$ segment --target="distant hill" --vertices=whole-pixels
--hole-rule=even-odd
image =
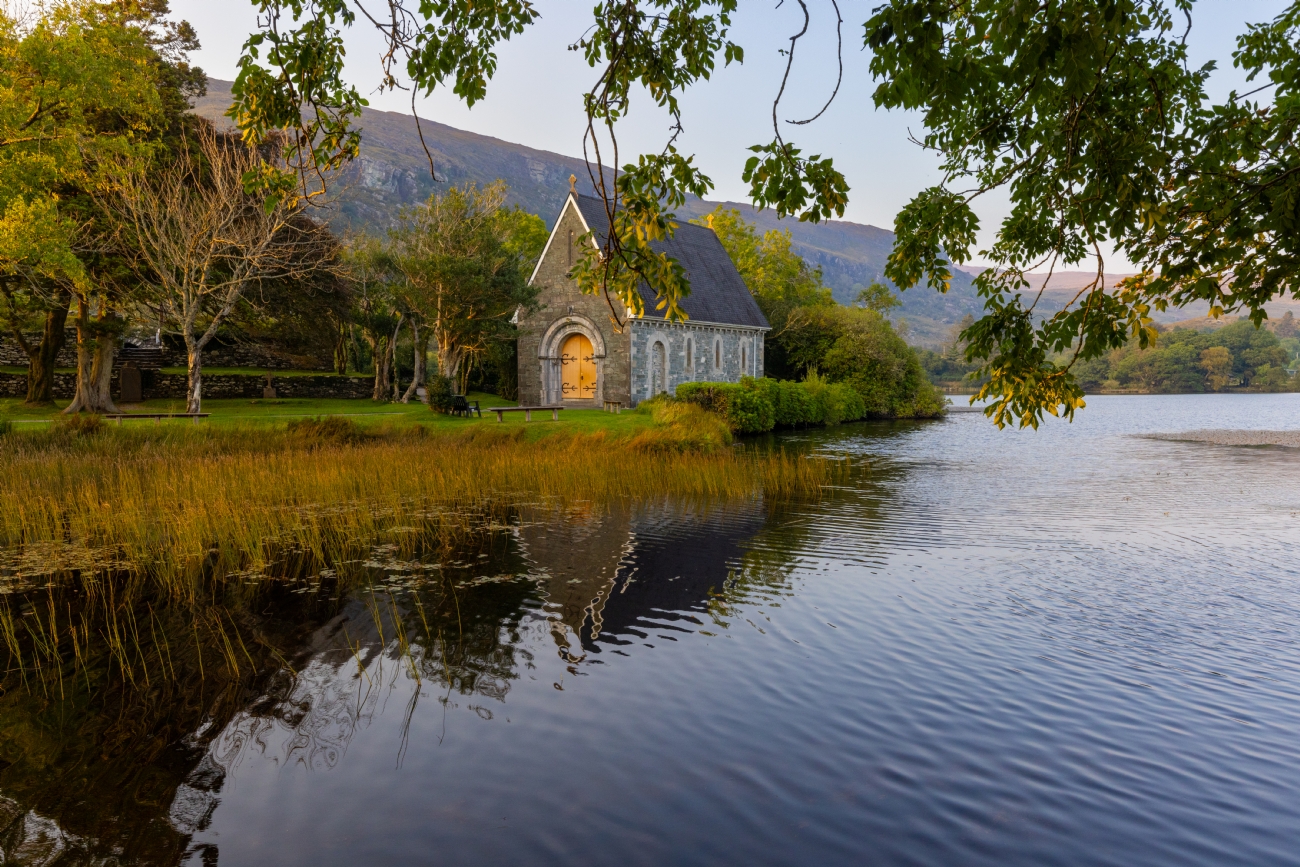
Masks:
[[[364,109],[361,120],[363,140],[359,159],[344,174],[335,228],[379,232],[391,225],[400,207],[425,200],[435,189],[414,119],[408,114]],[[569,186],[569,175],[588,178],[584,160],[535,149],[422,119],[421,125],[440,184],[505,180],[510,188],[511,202],[543,217],[549,225],[557,216]],[[895,239],[892,231],[846,221],[831,221],[815,225],[791,220],[778,221],[772,211],[756,212],[749,204],[721,203],[737,209],[762,230],[789,229],[799,254],[822,268],[828,285],[841,303],[851,303],[860,288],[883,278],[883,267]],[[901,294],[903,305],[895,317],[907,320],[910,342],[937,347],[947,340],[953,325],[968,313],[977,314],[983,309],[968,273],[956,272],[949,292],[943,295],[921,287]],[[196,102],[194,112],[225,126],[229,123],[223,116],[231,101],[231,82],[209,79],[207,95]],[[695,218],[712,210],[718,203],[695,200],[679,211],[684,218]]]
[[[1191,328],[1195,330],[1217,329],[1236,321],[1236,314],[1215,319],[1209,318],[1209,304],[1200,300],[1182,307],[1151,311],[1152,319],[1163,326]],[[1050,304],[1052,310],[1058,310],[1073,299],[1079,291],[1089,286],[1095,281],[1096,272],[1065,270],[1052,274],[1050,287],[1044,292],[1044,300]],[[1300,316],[1300,302],[1287,299],[1277,299],[1266,304],[1265,309],[1272,321],[1280,320],[1288,310],[1295,316]],[[1106,289],[1114,289],[1123,279],[1135,275],[1127,273],[1105,273],[1104,278]],[[1041,289],[1048,275],[1044,274],[1030,274],[1026,276],[1032,292]],[[984,268],[973,267],[963,269],[972,276],[977,276]]]

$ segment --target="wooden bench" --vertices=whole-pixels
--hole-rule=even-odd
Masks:
[[[565,408],[562,406],[535,406],[531,407],[519,406],[514,407],[500,407],[488,408],[488,411],[496,413],[498,422],[504,422],[504,413],[509,412],[525,412],[525,421],[531,421],[531,413],[534,411],[551,411],[553,420],[558,422],[558,412]]]
[[[123,420],[148,419],[153,419],[156,425],[163,419],[192,419],[195,425],[201,420],[209,417],[210,413],[128,413],[106,414],[101,417],[107,420],[114,420],[120,426]]]
[[[603,410],[607,412],[612,412],[616,414],[620,414],[622,405],[620,401],[612,400],[603,400]]]

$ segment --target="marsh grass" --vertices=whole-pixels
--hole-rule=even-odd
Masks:
[[[171,641],[157,623],[159,616],[188,618],[202,678],[204,647],[217,648],[221,670],[238,672],[258,658],[239,615],[267,582],[297,581],[327,569],[343,594],[363,585],[366,570],[346,569],[382,541],[401,559],[462,548],[493,528],[507,527],[522,509],[558,509],[568,504],[665,499],[708,504],[762,496],[787,500],[816,497],[840,472],[836,465],[777,452],[745,451],[732,447],[725,426],[694,406],[669,403],[651,408],[656,424],[621,439],[608,433],[558,433],[530,440],[527,429],[479,425],[433,434],[419,426],[361,427],[346,418],[304,419],[282,426],[105,428],[95,420],[9,434],[0,448],[0,634],[9,654],[8,673],[47,689],[86,668],[88,658],[109,658],[122,681],[134,684],[177,675]]]

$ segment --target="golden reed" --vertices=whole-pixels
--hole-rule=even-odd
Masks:
[[[0,550],[32,552],[53,572],[96,563],[113,564],[158,579],[182,596],[200,571],[217,578],[226,570],[257,570],[272,549],[297,548],[324,562],[395,527],[431,528],[444,534],[475,515],[531,504],[672,498],[694,501],[725,501],[762,495],[778,498],[816,497],[836,472],[831,464],[784,453],[673,447],[684,438],[651,429],[626,440],[596,435],[551,435],[530,442],[522,428],[502,430],[477,426],[464,433],[427,435],[419,427],[366,433],[352,425],[325,422],[291,429],[246,428],[110,430],[80,436],[8,436],[0,441]]]

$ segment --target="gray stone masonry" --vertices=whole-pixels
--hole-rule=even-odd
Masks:
[[[325,346],[304,354],[292,354],[277,347],[255,343],[235,343],[225,344],[214,342],[207,346],[202,355],[204,367],[251,367],[276,370],[292,369],[328,371],[332,369],[332,347]],[[0,334],[0,366],[28,366],[28,358],[12,334]],[[164,338],[163,367],[186,367],[187,361],[184,347],[171,338]],[[65,343],[56,360],[56,367],[71,368],[76,366],[76,330],[70,327],[66,330]],[[41,340],[39,333],[26,336],[33,345]]]
[[[649,398],[656,389],[672,393],[678,384],[688,381],[714,381],[737,382],[744,375],[762,377],[765,328],[702,322],[670,323],[651,317],[630,321],[619,334],[614,329],[604,297],[582,295],[567,273],[580,257],[577,243],[587,229],[571,199],[564,208],[532,281],[539,290],[538,309],[520,317],[518,346],[520,402],[527,404],[561,403],[567,406],[601,406],[603,400],[619,401],[627,407]],[[597,393],[593,400],[565,400],[560,392],[561,370],[558,358],[565,340],[575,332],[589,336],[597,359]],[[702,274],[694,291],[711,291]],[[662,368],[657,368],[656,344],[662,344]],[[720,279],[715,273],[708,280]]]
[[[661,320],[640,319],[631,324],[632,404],[652,397],[655,358],[654,347],[656,343],[663,344],[666,375],[658,389],[674,395],[678,385],[684,382],[738,382],[742,376],[762,377],[764,369],[763,359],[764,333],[758,329],[687,322],[683,324],[668,323]]]
[[[604,297],[584,295],[567,275],[570,268],[579,259],[578,240],[586,231],[574,208],[566,207],[534,277],[534,285],[539,288],[538,307],[532,314],[520,317],[518,347],[519,399],[521,404],[539,405],[553,401],[569,406],[601,406],[602,400],[615,400],[630,406],[628,349],[629,335],[626,328],[622,334],[616,333],[610,319],[610,311]],[[592,341],[596,359],[598,391],[593,400],[563,400],[558,393],[560,366],[556,359],[565,339],[573,333],[583,333]]]
[[[278,398],[346,399],[370,399],[373,392],[373,379],[360,377],[341,377],[332,375],[277,376],[272,381]],[[266,382],[265,374],[231,375],[203,375],[204,398],[238,398],[261,399]],[[144,371],[144,399],[184,399],[186,392],[186,376]],[[26,375],[0,373],[0,397],[24,397],[26,393]],[[57,399],[71,399],[75,390],[75,375],[70,373],[55,373],[54,394]],[[119,397],[118,370],[113,371],[111,391],[115,399]]]

